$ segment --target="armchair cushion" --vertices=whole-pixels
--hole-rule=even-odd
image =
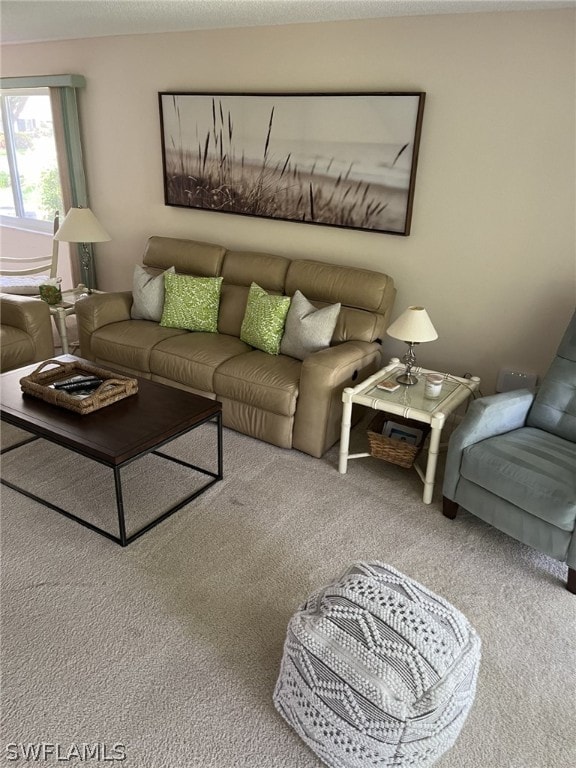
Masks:
[[[565,332],[558,348],[557,355],[543,381],[527,420],[527,424],[550,432],[571,441],[576,443],[576,312]]]
[[[500,498],[566,531],[573,531],[576,517],[576,445],[550,433],[530,427],[526,427],[471,445],[464,450],[461,471],[463,477]]]
[[[527,419],[527,424],[564,438],[576,443],[576,363],[557,356],[542,384]]]

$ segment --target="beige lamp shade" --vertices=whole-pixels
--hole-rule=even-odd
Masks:
[[[75,243],[90,243],[110,241],[111,237],[107,233],[89,208],[70,208],[54,237],[56,240],[61,241]]]
[[[420,306],[410,306],[393,322],[387,330],[388,335],[406,342],[411,342],[416,343],[433,341],[439,337],[432,323],[428,314],[424,308]]]

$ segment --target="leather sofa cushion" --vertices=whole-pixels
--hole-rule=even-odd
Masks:
[[[384,337],[386,324],[382,315],[378,315],[361,309],[355,309],[342,306],[334,333],[332,339],[332,344],[348,341],[360,340],[372,342],[377,340],[381,341]]]
[[[174,266],[177,273],[190,274],[209,277],[214,276],[220,276],[225,250],[222,246],[190,240],[154,236],[149,238],[143,258],[143,262],[146,266],[161,270]],[[189,268],[192,264],[194,265],[193,273]]]
[[[224,362],[239,355],[244,357],[251,348],[236,337],[219,334],[196,332],[184,336],[172,337],[160,342],[151,353],[150,362],[150,369],[153,375],[165,378],[204,392],[214,392],[214,372]]]
[[[227,251],[224,260],[221,273],[225,283],[249,287],[253,281],[269,292],[283,293],[285,280],[290,262],[287,258],[281,256],[263,253]]]
[[[290,262],[284,257],[261,253],[228,251],[225,256],[222,271],[223,282],[220,305],[218,328],[219,332],[239,337],[245,312],[250,284],[254,281],[268,292],[282,294],[287,270]]]
[[[298,288],[311,301],[323,301],[329,303],[340,303],[350,306],[372,311],[383,311],[385,304],[384,297],[387,293],[391,279],[387,275],[366,270],[306,260],[297,259],[290,262],[285,284],[285,293],[293,295]]]
[[[342,303],[342,310],[333,340],[337,342],[354,339],[372,342],[383,337],[390,307],[393,302],[395,289],[389,276],[371,271],[305,260],[295,260],[290,263],[285,283],[285,293],[292,296],[298,288],[314,305]],[[354,325],[348,328],[349,323]]]
[[[91,338],[91,349],[93,354],[97,359],[106,361],[135,371],[150,372],[150,355],[153,347],[163,340],[174,336],[189,335],[189,332],[179,329],[165,328],[152,321],[138,320],[128,320],[106,325],[95,331]]]
[[[258,350],[256,350],[233,358],[222,364],[214,374],[214,390],[217,396],[237,401],[281,415],[292,416],[295,412],[301,366],[302,362],[282,355],[274,356]]]
[[[527,425],[540,428],[576,443],[576,312],[565,332],[561,341],[555,358],[539,389],[527,419]]]
[[[6,325],[0,326],[0,349],[1,355],[0,370],[4,371],[26,365],[34,360],[35,348],[31,336],[24,331],[18,328]]]
[[[221,396],[223,420],[224,426],[284,448],[290,449],[292,445],[292,436],[294,417],[282,415],[240,402],[223,397]]]
[[[237,285],[229,285],[225,283],[222,286],[219,311],[218,328],[219,333],[240,337],[241,328],[246,308],[249,291],[249,287]]]
[[[563,530],[570,531],[574,529],[576,514],[576,474],[573,469],[576,464],[576,445],[550,433],[530,427],[525,427],[475,443],[464,450],[461,469],[461,474],[464,478],[533,515],[551,523]]]

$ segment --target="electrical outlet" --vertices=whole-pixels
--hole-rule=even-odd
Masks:
[[[535,389],[538,382],[538,377],[535,373],[515,370],[510,368],[502,368],[499,372],[496,387],[496,392],[505,392],[520,389]]]

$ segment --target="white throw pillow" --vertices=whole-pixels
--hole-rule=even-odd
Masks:
[[[48,279],[46,275],[41,276],[2,276],[0,279],[0,292],[21,295],[38,295],[40,286],[46,283]]]
[[[280,353],[298,359],[303,360],[309,355],[322,349],[329,347],[338,319],[341,307],[340,303],[317,309],[298,289],[294,294],[286,320],[285,329],[280,348]]]
[[[171,267],[164,272],[158,275],[152,275],[145,269],[139,265],[135,265],[133,280],[133,303],[131,309],[131,318],[149,320],[160,322],[162,316],[164,305],[164,275],[167,273],[175,274],[175,267]]]

